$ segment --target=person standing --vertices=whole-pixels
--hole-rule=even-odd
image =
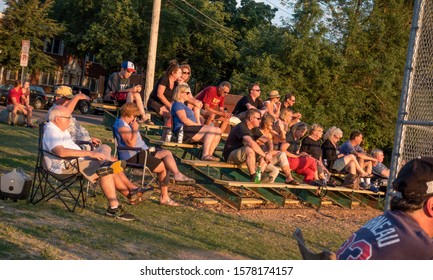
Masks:
[[[393,183],[393,188],[397,193],[392,197],[390,210],[368,222],[352,235],[336,252],[337,259],[344,260],[433,260],[433,158],[427,157],[421,157],[410,161],[402,167]]]

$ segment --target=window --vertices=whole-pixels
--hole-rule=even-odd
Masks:
[[[39,84],[46,85],[53,85],[59,83],[60,72],[58,71],[56,71],[52,73],[48,72],[43,72],[42,70],[40,77]]]
[[[54,39],[46,39],[45,41],[44,48],[44,52],[59,55],[63,55],[63,42],[62,40]]]

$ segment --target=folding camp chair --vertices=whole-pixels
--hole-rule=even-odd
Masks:
[[[296,229],[293,235],[297,242],[303,259],[306,260],[333,260],[337,259],[335,253],[325,250],[319,253],[315,253],[310,250],[305,244],[304,238],[301,229],[297,228]]]
[[[55,155],[50,152],[43,149],[43,136],[45,123],[40,123],[39,127],[38,152],[33,181],[29,202],[33,204],[36,204],[42,201],[48,201],[54,198],[59,199],[69,211],[73,212],[78,205],[81,205],[84,209],[85,205],[84,185],[87,181],[82,174],[78,172],[71,174],[57,174],[47,170],[44,160],[45,156],[50,155],[59,159],[62,159],[71,164],[77,166],[77,171],[79,168],[79,162],[77,157],[62,158]],[[78,188],[74,189],[75,185]]]
[[[132,173],[133,168],[134,169],[141,169],[142,171],[141,187],[147,187],[151,186],[152,183],[156,182],[156,175],[146,166],[148,153],[149,153],[149,150],[146,150],[145,156],[144,165],[140,165],[138,157],[136,162],[126,162],[126,167],[130,168]],[[119,148],[118,143],[113,130],[113,137],[115,146],[114,153],[118,158],[119,160],[123,159],[119,157],[119,150],[124,150],[137,151],[138,153],[142,151],[142,149],[138,147],[120,147]],[[146,173],[148,173],[151,178],[151,179],[146,185],[144,182]]]

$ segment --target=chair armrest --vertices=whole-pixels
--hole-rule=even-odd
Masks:
[[[79,140],[74,142],[76,143],[76,144],[81,147],[81,145],[89,145],[91,149],[92,152],[95,148],[94,144],[92,142],[88,141],[83,141]]]

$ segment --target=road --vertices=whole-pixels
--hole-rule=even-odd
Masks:
[[[102,115],[88,114],[82,115],[77,109],[73,114],[73,116],[82,124],[86,124],[84,123],[97,125],[102,124],[103,119]],[[35,122],[40,120],[44,120],[46,118],[47,110],[34,110],[33,117],[33,121]],[[5,106],[1,105],[0,106],[0,111],[6,108]]]

